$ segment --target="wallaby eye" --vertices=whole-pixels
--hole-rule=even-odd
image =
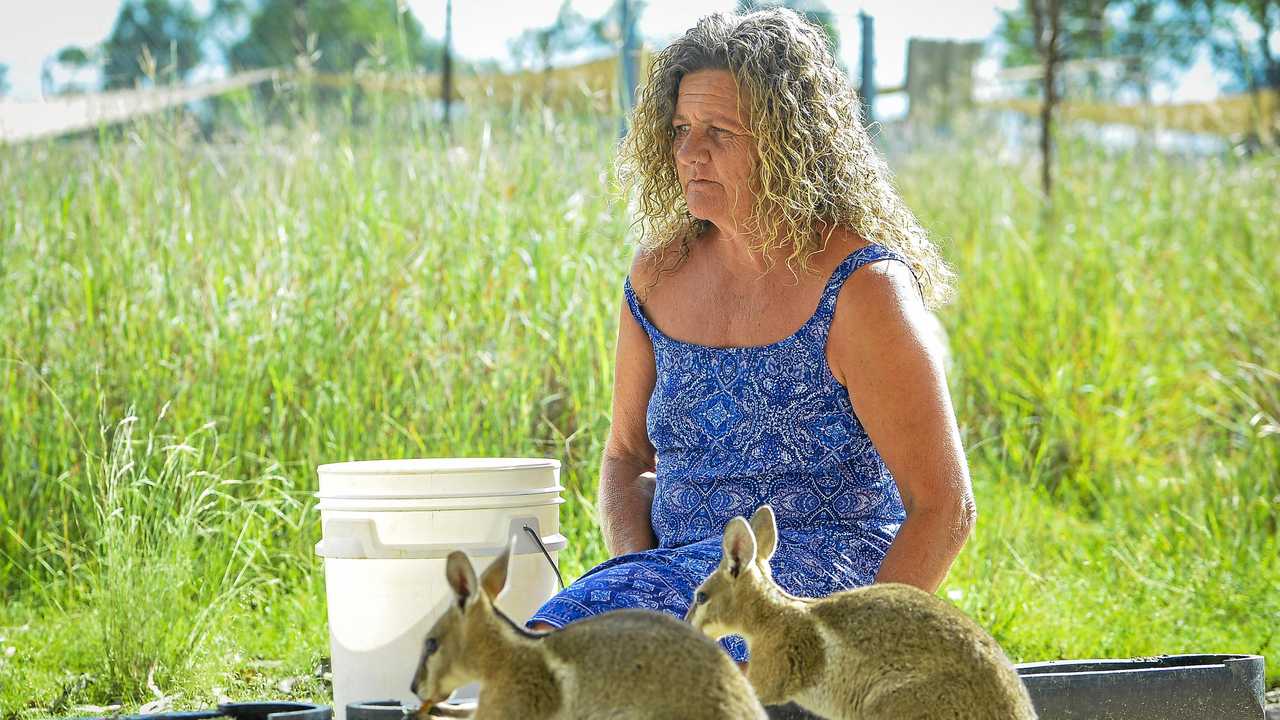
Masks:
[[[702,604],[706,603],[708,599],[708,594],[704,591],[697,591],[695,598],[695,602],[698,604]]]
[[[438,648],[438,641],[434,638],[428,638],[424,644],[424,654],[429,655],[434,654]]]

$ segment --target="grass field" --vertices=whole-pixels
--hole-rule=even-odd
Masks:
[[[470,116],[449,141],[405,110],[366,101],[351,109],[377,122],[351,122],[332,113],[296,112],[288,125],[268,124],[246,100],[240,130],[205,142],[185,123],[167,120],[76,141],[0,147],[0,719],[89,714],[92,706],[207,707],[220,698],[329,698],[317,671],[328,652],[321,567],[311,552],[320,530],[313,499],[315,465],[344,459],[417,456],[546,456],[561,459],[569,497],[561,516],[571,543],[561,560],[570,578],[606,556],[593,520],[597,459],[607,429],[615,326],[629,250],[626,208],[605,194],[616,127],[529,110]],[[903,192],[959,272],[959,298],[940,315],[950,334],[955,367],[950,380],[979,504],[978,527],[941,591],[993,631],[1016,661],[1190,652],[1263,653],[1271,686],[1280,681],[1280,338],[1276,320],[1280,297],[1280,160],[1175,160],[1152,154],[1102,154],[1082,142],[1064,141],[1054,211],[1043,210],[1034,165],[1002,165],[981,140],[916,148],[892,159]]]

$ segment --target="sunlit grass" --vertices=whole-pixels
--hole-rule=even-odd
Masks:
[[[0,148],[0,587],[0,717],[73,715],[77,705],[154,701],[147,679],[177,707],[208,707],[219,697],[328,697],[314,670],[328,651],[313,499],[315,464],[358,458],[513,455],[558,457],[570,498],[561,515],[570,543],[561,560],[570,578],[605,557],[591,505],[609,413],[613,341],[628,259],[626,210],[606,194],[616,124],[573,120],[539,110],[468,117],[447,138],[415,109],[352,103],[357,120],[311,110],[280,126],[244,102],[242,128],[205,142],[187,125],[167,121],[79,141]],[[920,149],[892,159],[903,191],[959,273],[959,299],[941,312],[955,355],[951,385],[978,497],[979,526],[943,589],[999,636],[1016,660],[1193,652],[1262,652],[1273,684],[1280,673],[1279,596],[1280,416],[1276,159],[1179,161],[1141,153],[1109,156],[1069,141],[1063,148],[1055,213],[1043,212],[1033,167],[1001,165],[983,144]]]

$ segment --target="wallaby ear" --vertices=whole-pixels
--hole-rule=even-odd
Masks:
[[[744,568],[748,567],[755,560],[756,552],[756,541],[751,529],[744,517],[736,516],[730,520],[726,527],[723,542],[723,563],[732,578],[737,578]]]
[[[512,535],[506,548],[485,570],[481,576],[481,586],[491,601],[496,599],[506,586],[510,561],[516,541],[516,537]]]
[[[757,545],[756,559],[767,566],[777,547],[777,531],[775,515],[770,505],[766,504],[757,509],[751,518],[750,525],[756,539]]]
[[[466,554],[461,551],[454,551],[447,556],[446,567],[446,575],[447,581],[457,597],[459,608],[464,607],[473,599],[478,588],[477,579],[472,565]]]

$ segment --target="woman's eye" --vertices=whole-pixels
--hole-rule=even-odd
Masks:
[[[680,125],[673,128],[676,135],[682,135],[686,133],[688,129],[688,125]]]
[[[697,604],[703,604],[707,602],[708,598],[707,593],[703,591],[698,591],[695,596],[695,600]]]

